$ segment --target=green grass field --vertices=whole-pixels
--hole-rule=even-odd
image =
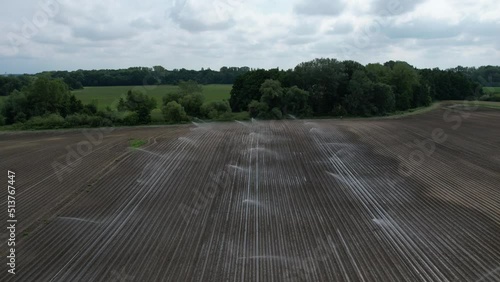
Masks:
[[[85,104],[91,103],[93,100],[97,100],[99,109],[103,109],[114,104],[115,108],[120,97],[124,97],[128,91],[135,88],[140,91],[145,89],[147,94],[155,98],[157,102],[158,108],[160,108],[162,103],[162,99],[165,94],[171,91],[175,91],[178,86],[170,85],[163,85],[155,87],[150,87],[151,89],[142,88],[142,86],[124,86],[102,87],[87,87],[82,90],[78,90],[71,92]],[[205,101],[209,101],[228,100],[230,96],[230,92],[232,88],[232,85],[203,85],[203,92],[205,96]]]
[[[492,94],[494,96],[500,96],[500,87],[483,87],[483,90],[485,94]]]

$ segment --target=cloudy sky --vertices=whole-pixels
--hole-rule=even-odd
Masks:
[[[445,68],[458,66],[500,65],[500,6],[497,0],[248,0],[106,0],[73,1],[69,0],[19,0],[15,1],[3,1],[0,5],[0,73],[31,73],[46,70],[65,70],[115,68],[162,65],[168,69],[179,68],[196,69],[207,68],[218,69],[223,66],[244,66],[264,68],[292,68],[299,63],[319,57],[330,57],[342,60],[351,59],[362,63],[383,62],[390,60],[404,60],[418,67],[436,67]]]

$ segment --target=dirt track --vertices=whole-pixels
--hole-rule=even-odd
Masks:
[[[67,145],[77,151],[77,142],[89,140],[79,131],[0,134],[1,162],[1,183],[7,183],[6,170],[16,171],[18,211],[17,273],[15,277],[8,276],[5,264],[0,275],[1,281],[500,281],[500,111],[485,109],[445,114],[446,108],[425,114],[401,119],[291,121],[202,124],[171,127],[120,129],[104,134],[104,140],[68,172],[58,175],[52,166],[55,162],[66,164]],[[148,139],[148,144],[138,150],[128,148],[128,138]],[[448,138],[443,142],[430,142],[437,128]],[[431,152],[418,153],[414,140],[425,143]],[[0,201],[6,210],[7,189],[0,189]],[[423,156],[422,162],[409,161],[410,156]],[[4,243],[1,250],[4,257],[7,247]]]

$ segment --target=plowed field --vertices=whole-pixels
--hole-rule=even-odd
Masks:
[[[7,239],[7,169],[16,172],[17,228],[16,276],[9,275],[4,262],[0,281],[500,281],[500,111],[491,109],[442,108],[428,113],[399,119],[258,121],[141,128],[122,128],[104,131],[92,130],[84,134],[82,130],[0,134],[1,182],[0,199],[3,213],[2,242]],[[129,139],[147,139],[147,144],[137,150],[129,147]],[[1,249],[6,262],[7,245],[3,242]]]

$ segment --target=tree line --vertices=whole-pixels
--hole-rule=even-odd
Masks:
[[[470,68],[442,70],[436,69],[418,69],[403,61],[390,61],[383,64],[369,64],[365,66],[354,61],[339,61],[335,59],[316,59],[311,61],[302,63],[290,70],[270,69],[246,70],[235,79],[229,101],[205,101],[201,84],[195,80],[179,81],[177,90],[166,93],[160,106],[163,122],[174,123],[194,120],[198,118],[216,120],[234,120],[237,113],[243,113],[242,118],[251,117],[267,119],[278,119],[291,117],[338,116],[378,116],[430,105],[433,101],[475,99],[482,97],[482,85],[473,76]],[[117,125],[135,125],[152,123],[151,111],[158,108],[155,100],[143,92],[130,90],[115,104],[99,111],[96,103],[84,104],[73,95],[66,79],[41,75],[39,76],[20,76],[3,84],[1,89],[13,89],[0,106],[0,125],[8,124],[23,129],[38,128],[93,127]],[[484,72],[488,74],[486,81],[495,81],[496,77],[489,67],[485,67]],[[153,72],[163,72],[160,68]],[[4,77],[0,77],[0,81],[5,81]]]
[[[249,111],[252,117],[269,118],[279,118],[291,115],[301,117],[324,116],[378,116],[430,105],[433,101],[448,100],[478,99],[482,94],[481,84],[465,73],[458,70],[418,69],[405,62],[399,61],[390,61],[383,64],[369,64],[365,66],[355,61],[339,61],[335,59],[322,58],[302,63],[293,69],[287,71],[276,69],[250,71],[237,78],[231,92],[230,104],[233,111]]]
[[[70,90],[80,89],[89,86],[95,87],[104,86],[125,86],[148,85],[176,85],[181,81],[187,81],[191,80],[201,84],[234,84],[238,77],[250,71],[257,71],[248,67],[222,67],[217,71],[209,69],[194,70],[180,69],[168,70],[161,66],[155,66],[151,68],[145,67],[133,67],[126,69],[118,69],[63,71],[49,71],[43,72],[33,75],[16,75],[0,76],[0,96],[7,96],[15,90],[19,91],[25,86],[29,85],[35,77],[43,77],[55,79],[62,79],[68,86]],[[460,73],[465,75],[473,81],[478,83],[486,87],[500,87],[500,66],[464,67],[459,66],[445,71],[453,73]],[[439,71],[439,69],[433,69],[430,71]]]
[[[223,67],[217,71],[209,69],[204,69],[197,71],[193,70],[181,69],[168,70],[160,66],[155,66],[151,68],[145,67],[134,67],[126,69],[110,70],[88,70],[66,71],[49,71],[40,73],[33,75],[20,75],[0,76],[0,96],[7,96],[15,90],[20,90],[31,83],[32,79],[36,77],[44,77],[54,79],[62,79],[68,86],[70,90],[82,89],[84,87],[115,86],[159,85],[176,85],[181,81],[195,81],[200,84],[233,84],[237,77],[251,70],[249,67]]]

